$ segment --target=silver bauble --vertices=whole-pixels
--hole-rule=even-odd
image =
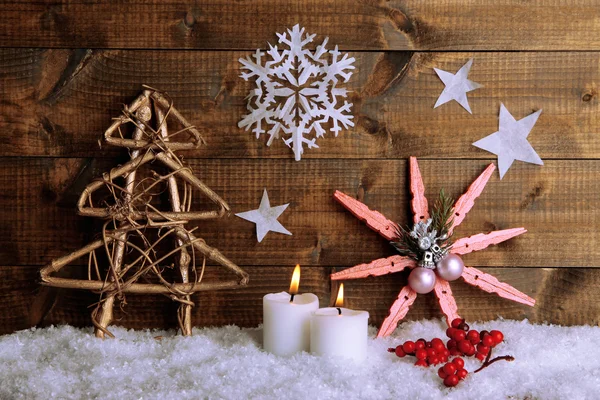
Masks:
[[[435,271],[439,277],[447,281],[452,281],[458,279],[462,275],[464,268],[464,263],[460,256],[450,253],[437,262]]]
[[[435,272],[431,269],[420,267],[415,267],[411,272],[408,278],[408,284],[412,290],[420,294],[425,294],[431,292],[435,286],[436,278]]]

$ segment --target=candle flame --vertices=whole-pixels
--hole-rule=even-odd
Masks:
[[[294,295],[298,293],[300,277],[300,266],[298,263],[295,268],[293,272],[289,291],[291,293],[290,294]]]
[[[335,307],[341,307],[343,306],[344,296],[344,284],[342,283],[339,288],[337,298],[335,303]]]

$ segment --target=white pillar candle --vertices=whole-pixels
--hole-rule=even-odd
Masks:
[[[367,353],[368,325],[369,312],[363,311],[357,311],[345,308],[341,308],[329,307],[320,309],[314,312],[311,321],[311,353],[322,355],[326,355],[339,356],[347,358],[351,358],[357,361],[365,360]]]
[[[369,314],[365,311],[357,311],[340,307],[343,305],[344,293],[344,286],[342,282],[339,288],[336,302],[334,307],[320,309],[313,313],[311,320],[310,338],[311,342],[311,352],[320,355],[326,355],[339,356],[360,361],[365,360],[367,353],[368,325]]]
[[[293,301],[291,301],[291,295],[286,292],[266,294],[263,299],[263,348],[269,352],[281,356],[287,356],[298,352],[310,350],[310,320],[312,313],[318,309],[319,305],[317,296],[311,293],[299,294],[294,296]]]

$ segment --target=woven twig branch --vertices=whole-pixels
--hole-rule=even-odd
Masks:
[[[113,336],[107,329],[112,320],[115,298],[124,303],[124,294],[129,293],[162,294],[180,303],[178,321],[183,335],[192,335],[191,309],[195,305],[189,296],[195,292],[233,288],[246,285],[249,279],[248,274],[183,226],[189,221],[221,218],[230,212],[229,206],[213,191],[195,176],[173,151],[196,148],[203,142],[199,132],[174,108],[168,95],[147,87],[142,94],[133,101],[113,123],[104,136],[106,143],[130,149],[130,161],[113,169],[88,185],[79,198],[77,206],[79,215],[105,219],[101,238],[63,257],[54,260],[40,271],[43,284],[55,287],[90,290],[100,293],[100,299],[92,313],[92,319],[98,337]],[[70,279],[51,275],[84,256],[88,258],[88,279]],[[214,282],[203,282],[206,259],[234,272],[239,279]],[[191,211],[192,194],[195,190],[216,204],[217,209],[212,211]],[[182,282],[171,282],[163,276],[164,264],[174,257]],[[168,189],[170,210],[161,210],[151,203],[163,185]],[[162,175],[151,168],[152,176],[139,179],[138,169],[149,163],[161,166],[168,172]],[[93,196],[100,189],[106,189],[112,198],[103,207],[95,206]],[[184,128],[170,135],[167,121],[170,116]],[[163,255],[158,255],[158,245],[168,239],[174,248]],[[107,260],[106,274],[101,273],[97,252],[103,252]],[[135,130],[130,138],[125,138],[122,129],[123,124],[133,124]],[[180,135],[187,132],[190,138],[189,142],[178,141]],[[197,253],[202,259],[201,272],[197,271]],[[158,231],[158,238],[150,239],[149,230]],[[117,183],[121,178],[125,182],[122,187]],[[126,255],[134,260],[125,260]],[[130,238],[139,239],[134,243]]]

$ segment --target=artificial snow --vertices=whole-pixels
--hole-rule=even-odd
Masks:
[[[100,340],[94,337],[91,328],[81,329],[66,326],[26,330],[0,337],[0,399],[45,399],[49,398],[86,399],[247,399],[487,399],[525,398],[546,399],[596,399],[600,397],[600,327],[566,327],[547,325],[533,325],[525,321],[497,321],[471,324],[474,329],[498,329],[505,333],[505,342],[494,349],[494,355],[511,355],[516,358],[514,362],[499,361],[478,374],[471,374],[454,389],[445,388],[437,374],[437,367],[422,368],[413,366],[414,357],[397,358],[386,349],[410,339],[444,337],[445,325],[440,321],[404,322],[391,337],[379,339],[369,339],[368,360],[359,364],[343,359],[319,357],[304,353],[288,358],[278,357],[261,351],[261,329],[241,329],[235,326],[195,329],[193,337],[176,336],[173,331],[134,331],[116,327],[111,328],[117,339]],[[476,359],[468,359],[465,367],[471,372],[480,364]],[[375,328],[371,328],[371,338],[375,335]]]

